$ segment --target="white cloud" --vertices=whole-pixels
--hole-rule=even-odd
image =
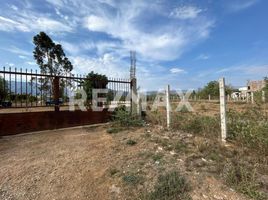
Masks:
[[[24,32],[29,32],[29,28],[25,25],[24,24],[13,20],[2,16],[0,16],[0,30],[5,31],[14,31],[18,30]]]
[[[10,5],[10,8],[16,11],[18,10],[18,7],[14,5]]]
[[[193,19],[197,17],[198,17],[198,16],[202,11],[202,9],[192,6],[180,6],[182,7],[178,7],[171,12],[170,15],[172,17],[184,20],[187,19]]]
[[[36,66],[37,64],[34,62],[32,61],[28,61],[25,63],[32,66]]]
[[[16,12],[8,14],[10,15],[12,14],[12,18],[3,16],[0,16],[0,30],[10,32],[20,31],[25,32],[42,31],[46,31],[51,33],[64,32],[72,32],[73,30],[72,24],[70,23],[58,21],[47,16],[30,11],[24,11],[20,12]]]
[[[27,57],[23,55],[19,55],[18,57],[22,59],[27,59]]]
[[[244,69],[244,72],[247,74],[255,74],[263,76],[267,76],[268,74],[268,65],[259,65],[255,66],[250,66]]]
[[[88,16],[84,17],[84,27],[91,31],[96,31],[105,33],[113,38],[121,40],[122,44],[121,45],[123,49],[131,50],[136,50],[143,58],[147,59],[164,61],[167,60],[173,60],[179,58],[183,52],[197,41],[207,38],[214,23],[213,21],[203,16],[200,20],[197,15],[202,10],[198,9],[189,8],[189,12],[188,17],[195,18],[192,22],[187,24],[175,22],[169,22],[157,25],[156,31],[148,31],[152,28],[150,27],[143,29],[141,24],[134,23],[141,15],[145,15],[146,10],[144,10],[143,6],[137,5],[133,2],[127,5],[121,5],[117,7],[117,12],[113,13],[104,11],[99,12],[98,9]],[[150,8],[148,4],[146,8]]]
[[[185,70],[184,70],[180,68],[172,68],[171,67],[170,72],[173,74],[186,73]]]
[[[99,31],[103,32],[105,31],[113,25],[108,21],[110,20],[104,19],[104,18],[93,15],[91,15],[85,18],[85,24],[86,28],[88,28],[90,30],[95,31]]]
[[[65,41],[59,41],[61,42],[57,42],[62,45],[63,49],[72,55],[74,55],[78,54],[81,50],[80,46],[79,44],[75,44]]]
[[[249,65],[244,64],[242,65],[235,65],[230,67],[226,67],[222,68],[215,72],[219,74],[228,72],[229,73],[233,72],[232,73],[236,72],[241,74],[251,75],[255,75],[266,76],[268,73],[268,65],[266,64],[262,65],[258,65],[258,64],[253,65],[247,64]]]
[[[228,3],[228,7],[229,11],[230,11],[234,12],[243,10],[248,8],[256,4],[259,0],[236,0],[232,1],[229,5]]]
[[[30,18],[25,18],[21,20],[23,23],[24,24],[28,24],[29,30],[34,31],[42,31],[40,30],[51,32],[72,32],[72,27],[66,24],[64,24],[60,22],[59,21],[44,17],[34,17]]]
[[[80,56],[70,57],[70,59],[76,71],[83,74],[88,73],[91,71],[98,73],[104,74],[111,77],[115,77],[128,78],[129,76],[129,64],[117,59],[111,54],[104,54],[103,56],[95,58],[91,58],[83,56],[84,57]]]
[[[195,59],[202,60],[206,60],[210,58],[210,56],[206,54],[201,54]]]
[[[24,50],[14,46],[12,46],[8,48],[3,49],[5,48],[2,49],[5,50],[6,50],[12,53],[17,54],[21,56],[32,56],[33,55],[32,52]]]
[[[59,7],[63,6],[64,4],[65,3],[61,0],[46,0],[47,2]]]
[[[14,67],[15,65],[16,64],[12,63],[7,62],[6,65],[10,67]]]

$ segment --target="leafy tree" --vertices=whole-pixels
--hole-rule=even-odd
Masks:
[[[51,75],[57,76],[58,75],[63,75],[72,71],[73,67],[71,63],[67,57],[66,56],[60,44],[55,44],[52,40],[46,33],[42,32],[38,33],[35,37],[34,35],[33,42],[35,45],[34,53],[34,57],[41,70],[42,73],[47,73]]]
[[[6,98],[8,94],[8,85],[6,80],[0,76],[0,102]]]
[[[219,98],[219,82],[217,81],[210,81],[204,88],[199,90],[198,93],[199,96],[204,99],[207,99],[210,94],[211,98]],[[231,85],[227,86],[226,87],[226,94],[231,94],[234,90]]]
[[[51,38],[45,33],[44,32],[40,32],[40,33],[35,36],[34,35],[33,42],[35,46],[33,53],[36,61],[36,62],[39,66],[41,71],[41,73],[45,73],[54,76],[66,75],[72,71],[73,67],[71,63],[67,57],[66,56],[60,44],[55,44]],[[40,78],[38,81],[41,83],[39,84],[43,86],[38,89],[45,91],[46,92],[51,92],[52,86],[52,78]],[[63,94],[64,89],[67,85],[71,85],[71,81],[69,81],[61,79],[60,84],[60,89]]]
[[[98,74],[91,71],[86,77],[86,79],[83,84],[82,84],[85,91],[87,95],[87,100],[91,101],[92,99],[92,89],[105,89],[107,86],[108,82],[108,78],[104,75]]]

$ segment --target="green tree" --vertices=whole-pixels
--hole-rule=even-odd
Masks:
[[[69,60],[66,56],[60,44],[55,44],[51,38],[45,33],[44,32],[40,32],[40,33],[33,37],[33,42],[35,46],[33,53],[37,64],[39,65],[41,72],[41,73],[45,73],[54,76],[66,75],[72,71],[73,70],[73,66]],[[41,83],[39,84],[43,86],[38,89],[45,91],[46,92],[50,91],[51,93],[52,85],[52,78],[40,78],[38,81]],[[60,84],[60,89],[62,94],[63,92],[65,87],[69,85],[70,86],[71,85],[71,81],[69,80],[65,80],[61,79]]]
[[[0,76],[0,102],[6,98],[8,94],[8,86],[7,82],[4,78]]]
[[[33,42],[35,45],[34,53],[34,57],[41,70],[42,73],[47,73],[51,75],[57,76],[58,75],[63,75],[72,71],[73,67],[71,63],[67,57],[66,56],[60,44],[55,44],[52,40],[46,33],[42,32],[38,33],[35,37],[34,35]]]
[[[107,86],[108,82],[108,78],[104,75],[98,74],[91,71],[86,77],[86,79],[82,84],[85,91],[87,95],[87,100],[90,101],[92,100],[92,89],[105,89]]]
[[[215,98],[218,99],[219,97],[219,82],[217,81],[210,81],[204,88],[199,90],[198,93],[199,96],[204,99],[207,99],[210,94],[211,98]],[[235,90],[232,87],[232,86],[229,85],[225,87],[226,94],[230,94]]]

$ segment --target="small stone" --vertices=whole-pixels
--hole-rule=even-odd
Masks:
[[[119,194],[120,192],[120,188],[115,186],[116,185],[112,185],[110,188],[110,189],[112,193],[116,193]]]

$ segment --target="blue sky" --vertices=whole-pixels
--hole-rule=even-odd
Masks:
[[[93,70],[108,76],[125,78],[129,77],[129,50],[135,50],[137,54],[137,73],[138,83],[143,89],[154,90],[164,88],[166,84],[170,84],[173,89],[185,89],[201,87],[211,80],[217,80],[222,76],[226,77],[227,83],[237,86],[244,86],[247,80],[256,80],[268,75],[268,0],[191,0],[187,1],[179,0],[135,0],[131,1],[123,0],[91,0],[86,1],[76,0],[0,0],[1,5],[0,12],[0,66],[39,69],[33,59],[32,52],[34,47],[32,41],[33,36],[44,30],[54,41],[60,43],[74,66],[74,73],[84,74]]]

